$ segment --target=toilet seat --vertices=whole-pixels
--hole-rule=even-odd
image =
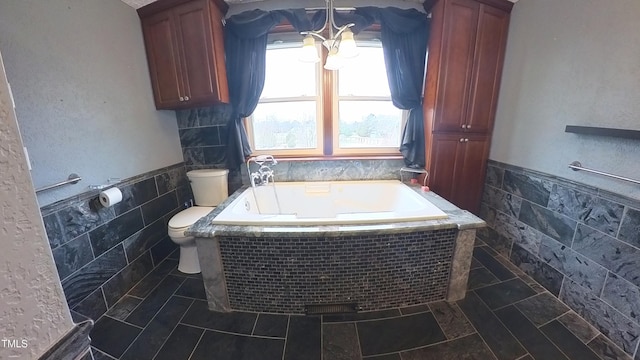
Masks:
[[[176,214],[169,220],[168,225],[168,233],[171,238],[180,238],[184,237],[184,232],[199,219],[209,214],[216,207],[198,206],[194,206],[181,211]]]

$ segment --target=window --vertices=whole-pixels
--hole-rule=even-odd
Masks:
[[[252,116],[247,119],[248,136],[255,154],[264,153],[286,155],[398,155],[403,122],[403,111],[395,107],[391,102],[381,44],[377,41],[358,41],[359,56],[349,60],[341,70],[331,72],[323,69],[323,61],[314,65],[298,61],[300,42],[297,37],[295,41],[270,44],[267,49],[265,86],[259,103]]]

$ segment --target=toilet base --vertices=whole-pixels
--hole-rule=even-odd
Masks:
[[[196,274],[201,272],[197,251],[197,247],[195,245],[191,246],[180,246],[180,253],[178,269],[180,272],[188,274]]]

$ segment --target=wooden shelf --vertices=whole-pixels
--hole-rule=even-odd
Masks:
[[[620,138],[633,139],[640,140],[640,130],[619,129],[613,128],[592,127],[584,126],[567,125],[564,132],[572,133],[590,135],[612,137]]]

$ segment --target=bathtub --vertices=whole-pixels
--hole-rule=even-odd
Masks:
[[[283,182],[247,189],[213,219],[212,224],[237,225],[260,225],[265,226],[375,224],[445,219],[447,215],[428,200],[396,179],[377,181],[302,182]]]

